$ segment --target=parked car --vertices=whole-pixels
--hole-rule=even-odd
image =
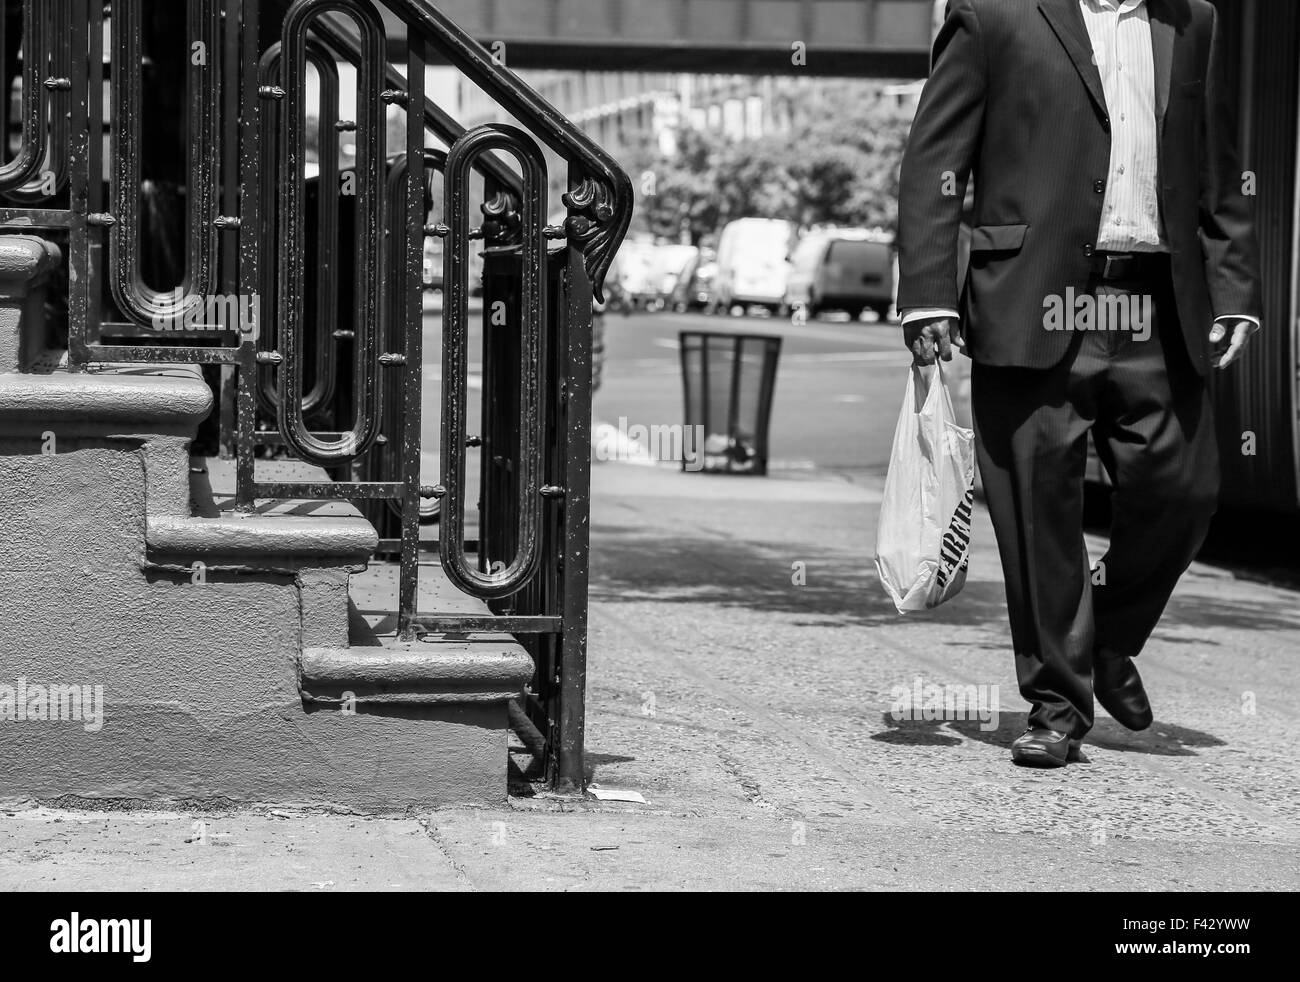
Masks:
[[[792,222],[774,219],[743,218],[731,222],[725,227],[719,240],[716,278],[714,288],[714,308],[726,311],[735,306],[761,305],[777,313],[783,302],[790,270],[789,255],[796,238],[796,227]]]
[[[676,244],[664,244],[656,247],[652,262],[652,285],[657,287],[658,295],[650,305],[650,309],[661,309],[670,305],[673,295],[682,279],[698,259],[699,250],[696,246]]]
[[[714,282],[717,272],[716,253],[710,249],[700,249],[683,271],[669,299],[669,303],[672,309],[680,313],[708,308],[712,304],[714,297]]]
[[[660,297],[655,271],[657,246],[649,241],[625,241],[617,254],[611,273],[617,280],[617,293],[623,313],[648,307]]]
[[[854,320],[866,309],[874,309],[882,320],[887,318],[893,302],[895,273],[892,238],[887,234],[865,229],[840,228],[810,232],[800,241],[791,258],[791,269],[783,301],[788,310],[802,306],[810,318],[828,310],[846,311]]]

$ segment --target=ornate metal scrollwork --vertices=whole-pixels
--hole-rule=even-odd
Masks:
[[[573,189],[563,195],[562,200],[570,212],[565,224],[565,230],[570,242],[578,246],[583,252],[585,265],[597,299],[603,301],[603,279],[626,232],[626,223],[614,220],[621,212],[615,203],[619,189],[597,179],[589,176],[581,179]]]
[[[511,246],[520,244],[522,240],[523,221],[519,196],[506,189],[500,189],[481,205],[480,209],[484,217],[483,229],[485,241],[492,246]]]

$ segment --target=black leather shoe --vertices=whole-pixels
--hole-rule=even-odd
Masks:
[[[1153,714],[1139,674],[1131,658],[1126,656],[1104,658],[1099,656],[1094,659],[1094,697],[1116,721],[1130,730],[1139,731],[1148,728],[1153,721]]]
[[[1068,762],[1079,760],[1080,740],[1071,738],[1066,734],[1046,728],[1029,728],[1011,744],[1013,763],[1023,766],[1044,767],[1062,767]]]

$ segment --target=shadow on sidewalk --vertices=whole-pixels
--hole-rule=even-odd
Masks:
[[[641,602],[696,604],[794,615],[796,627],[851,627],[887,622],[896,626],[910,622],[899,615],[878,582],[871,555],[836,553],[821,544],[786,550],[729,536],[704,540],[697,536],[650,535],[645,530],[598,525],[593,528],[591,598],[594,603]],[[967,584],[958,601],[909,621],[920,627],[925,623],[984,624],[1002,626],[1005,622],[1004,592],[999,582],[975,581]]]
[[[598,603],[637,602],[698,604],[792,615],[798,627],[858,627],[880,624],[922,630],[939,623],[991,628],[1000,634],[1006,631],[1005,592],[989,552],[977,556],[984,578],[970,580],[955,599],[933,611],[900,616],[878,582],[870,552],[857,554],[842,543],[778,544],[753,540],[718,529],[712,535],[668,533],[659,529],[598,524],[593,527],[591,599]],[[1162,627],[1209,627],[1255,631],[1300,629],[1300,609],[1279,604],[1267,592],[1250,599],[1239,589],[1219,599],[1214,585],[1184,583],[1182,596],[1176,594]],[[1200,636],[1195,643],[1209,645],[1217,643]],[[802,585],[797,584],[797,571],[802,569]],[[1158,632],[1159,639],[1177,641]]]
[[[1012,741],[1027,729],[1027,712],[999,712],[997,729],[985,730],[979,720],[897,720],[886,710],[881,718],[886,730],[869,738],[877,742],[913,746],[957,746],[969,739],[997,747],[1009,748]],[[1225,746],[1225,741],[1211,734],[1187,727],[1156,721],[1148,730],[1137,733],[1126,730],[1113,720],[1099,717],[1084,742],[1085,756],[1088,747],[1158,756],[1182,757],[1195,756],[1198,749]]]

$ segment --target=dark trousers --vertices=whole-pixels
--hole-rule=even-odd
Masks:
[[[972,400],[980,471],[1000,551],[1020,690],[1032,707],[1028,724],[1082,737],[1093,725],[1092,665],[1095,657],[1137,656],[1154,629],[1177,582],[1201,546],[1216,506],[1219,485],[1217,448],[1207,387],[1189,362],[1178,322],[1167,265],[1134,281],[1090,283],[1089,293],[1153,298],[1149,338],[1143,341],[1132,330],[1078,331],[1063,362],[1048,370],[973,365]],[[1090,571],[1082,533],[1083,480],[1089,430],[1113,485],[1110,547]]]

